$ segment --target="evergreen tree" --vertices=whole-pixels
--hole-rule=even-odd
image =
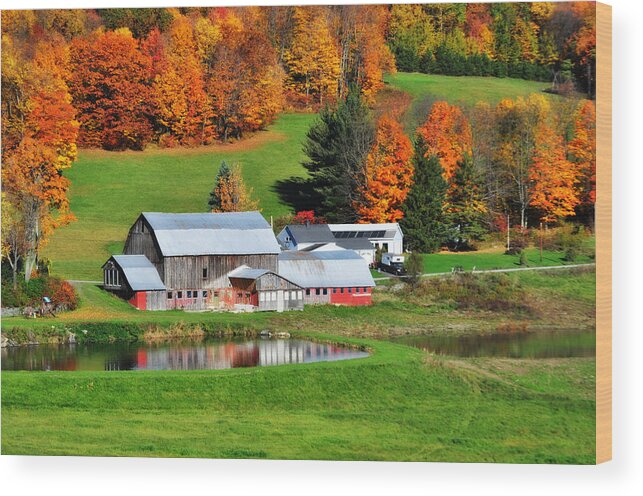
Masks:
[[[219,193],[221,184],[229,180],[231,175],[231,169],[225,161],[222,161],[219,169],[215,178],[214,186],[210,194],[208,202],[209,211],[220,211],[222,206],[221,203],[221,199]]]
[[[319,121],[308,130],[304,151],[309,158],[303,165],[310,173],[314,190],[322,199],[316,210],[317,215],[324,217],[330,222],[350,223],[358,220],[354,205],[358,202],[366,180],[366,161],[375,137],[375,126],[370,112],[360,95],[359,89],[352,87],[345,101],[339,103],[336,109],[327,108],[321,111]]]
[[[436,156],[426,157],[427,146],[422,136],[417,136],[413,161],[414,167],[414,182],[403,206],[404,216],[400,223],[404,233],[408,249],[425,253],[436,252],[445,240],[447,231],[446,226],[444,208],[446,198],[447,184],[443,177],[439,160]]]
[[[486,232],[484,221],[487,210],[482,197],[482,187],[481,180],[474,167],[472,158],[470,154],[465,154],[455,171],[448,196],[447,217],[452,227],[452,241],[457,249],[465,247],[473,240],[480,240]]]

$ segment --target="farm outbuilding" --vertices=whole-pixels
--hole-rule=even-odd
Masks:
[[[383,223],[381,224],[328,224],[329,228],[338,242],[355,239],[367,239],[375,248],[379,248],[383,252],[387,252],[401,254],[404,252],[403,241],[403,233],[398,223]]]
[[[133,306],[141,310],[166,310],[166,301],[165,297],[166,289],[156,269],[144,255],[114,255],[103,265],[104,283],[105,289],[109,290],[128,300]]]
[[[251,304],[261,311],[271,310],[279,312],[289,310],[304,310],[304,292],[302,287],[271,271],[264,269],[254,269],[243,266],[229,273],[229,278],[231,286],[228,291],[232,295],[233,304]],[[239,297],[243,301],[236,301]]]
[[[375,285],[367,263],[364,259],[352,250],[339,249],[331,251],[284,251],[279,256],[279,274],[305,289],[304,300],[305,304],[338,304],[354,306],[361,305],[370,305],[372,301],[372,289]]]
[[[336,237],[327,224],[295,224],[287,225],[277,236],[280,245],[286,250],[309,251],[315,251],[319,250],[330,251],[341,249],[353,250],[365,259],[369,265],[374,265],[376,247],[366,238],[348,238],[340,239]]]

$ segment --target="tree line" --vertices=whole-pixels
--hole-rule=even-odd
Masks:
[[[596,29],[595,6],[592,2],[533,2],[529,3],[445,4],[400,4],[391,6],[388,42],[395,56],[398,70],[453,75],[510,77],[553,82],[556,91],[567,91],[575,85],[591,97],[595,94],[595,45]]]
[[[435,101],[415,133],[413,141],[406,136],[400,123],[389,114],[374,116],[358,91],[353,91],[336,106],[323,109],[318,120],[308,132],[304,147],[307,158],[303,165],[309,171],[310,179],[310,205],[316,205],[315,214],[331,222],[346,223],[372,223],[401,222],[409,249],[430,253],[446,245],[456,250],[469,248],[489,233],[517,225],[520,230],[542,223],[553,226],[571,218],[593,226],[596,183],[595,107],[593,101],[534,94],[512,100],[506,99],[493,106],[483,102],[467,109],[442,101]]]

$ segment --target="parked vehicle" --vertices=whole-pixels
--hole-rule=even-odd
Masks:
[[[399,276],[403,275],[405,274],[404,263],[405,259],[403,255],[390,253],[384,253],[379,266],[380,270]]]

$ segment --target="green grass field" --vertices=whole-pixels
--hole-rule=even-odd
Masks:
[[[381,342],[363,342],[375,352],[370,358],[349,361],[220,371],[142,372],[2,372],[2,453],[7,454],[317,459],[340,460],[404,460],[533,463],[594,463],[594,359],[563,359],[550,362],[480,359],[473,361],[437,359],[409,347]]]
[[[507,98],[512,99],[534,93],[541,93],[551,85],[545,83],[508,78],[433,75],[418,73],[400,73],[385,76],[385,81],[389,87],[400,90],[411,95],[412,99],[410,108],[403,119],[407,133],[412,133],[417,126],[424,120],[429,109],[428,103],[434,100],[445,100],[452,104],[458,104],[462,106],[472,106],[481,101],[495,105],[501,100]]]

